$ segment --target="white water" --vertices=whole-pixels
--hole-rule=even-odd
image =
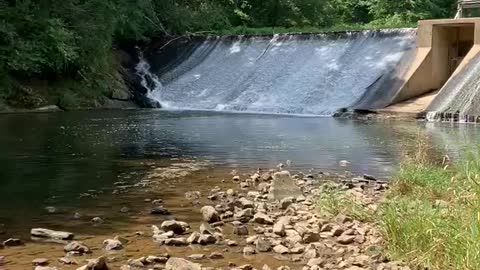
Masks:
[[[288,35],[270,38],[260,37],[216,38],[206,40],[184,61],[171,70],[158,76],[151,73],[150,65],[143,60],[137,66],[138,74],[143,78],[150,76],[153,85],[149,86],[145,78],[141,84],[150,89],[149,96],[161,103],[164,108],[272,113],[304,114],[329,116],[339,109],[349,106],[362,96],[370,85],[386,74],[391,73],[406,52],[412,48],[416,30],[403,29],[401,30],[368,31],[346,34],[336,34],[302,36]]]

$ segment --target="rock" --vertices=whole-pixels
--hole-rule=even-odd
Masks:
[[[301,191],[299,187],[298,187],[288,171],[274,172],[272,184],[270,188],[269,195],[269,199],[281,200],[284,198],[293,196],[294,197],[301,195]]]
[[[155,207],[150,210],[150,214],[155,215],[170,215],[169,209],[168,211],[167,209],[162,207],[163,206],[157,206]]]
[[[289,245],[294,245],[302,241],[302,238],[297,231],[293,230],[286,230],[286,241],[291,244]]]
[[[271,242],[264,238],[258,238],[256,242],[256,249],[260,252],[267,252],[272,250],[272,246]]]
[[[91,219],[91,223],[98,225],[98,224],[102,224],[104,222],[102,218],[98,217],[95,217]]]
[[[200,233],[203,234],[208,234],[213,235],[215,234],[215,230],[211,225],[206,223],[202,223],[200,226]]]
[[[212,244],[216,243],[217,239],[216,240],[215,236],[208,234],[201,234],[198,240],[198,243],[202,245]]]
[[[307,265],[311,267],[318,266],[323,267],[324,263],[325,263],[324,259],[320,258],[313,258],[308,261]]]
[[[41,266],[37,266],[33,269],[36,270],[57,270],[57,268],[55,267]]]
[[[167,261],[165,269],[168,270],[201,270],[201,266],[200,265],[189,261],[182,258],[178,258],[172,257]]]
[[[295,202],[295,198],[293,197],[285,197],[287,198],[283,198],[280,202],[280,208],[283,209],[287,209],[291,204]]]
[[[289,253],[289,249],[286,247],[282,245],[276,245],[273,249],[274,252],[280,254],[285,254]]]
[[[228,196],[232,196],[236,195],[235,191],[232,189],[228,189],[226,192],[226,193]]]
[[[65,240],[69,240],[73,239],[74,235],[74,234],[69,232],[57,231],[41,228],[32,228],[30,232],[32,236],[37,237],[54,239]]]
[[[170,238],[165,240],[164,243],[165,245],[170,246],[184,246],[188,245],[188,242],[186,238],[182,237],[177,237],[179,238]]]
[[[239,225],[241,226],[235,226],[233,232],[234,234],[242,236],[244,235],[248,235],[249,234],[248,227],[243,225]]]
[[[59,258],[59,262],[66,265],[76,265],[79,263],[76,260],[71,257],[61,257],[63,258]]]
[[[266,265],[263,265],[262,270],[271,270],[271,269],[268,265],[264,264]]]
[[[236,241],[232,240],[228,240],[227,243],[228,246],[233,246],[231,247],[235,246],[238,246],[238,243]]]
[[[243,254],[247,256],[251,255],[256,254],[256,250],[252,247],[248,246],[246,247],[244,247],[243,252]]]
[[[371,175],[365,174],[364,173],[363,178],[370,181],[377,181],[377,178]]]
[[[242,179],[239,178],[241,177],[237,175],[238,176],[233,176],[232,179],[232,181],[237,182],[238,182]]]
[[[337,236],[335,237],[342,235],[344,233],[344,229],[338,226],[334,226],[331,231],[333,236]]]
[[[190,255],[186,258],[193,260],[201,260],[206,258],[207,257],[203,254],[194,254]]]
[[[320,240],[320,234],[315,232],[309,231],[310,232],[306,232],[303,237],[303,242],[305,243],[309,243],[316,242]]]
[[[250,186],[248,182],[240,182],[240,188],[244,190],[249,188],[249,186]]]
[[[110,269],[107,265],[106,260],[107,259],[103,256],[96,259],[90,260],[89,261],[87,264],[79,268],[76,269],[78,270],[110,270]]]
[[[188,224],[189,223],[173,220],[166,220],[168,221],[164,221],[161,225],[161,229],[165,231],[172,231],[176,234],[182,234],[187,231],[190,227]]]
[[[163,200],[161,199],[156,199],[150,202],[154,205],[159,205],[163,203]]]
[[[123,248],[122,242],[121,242],[117,239],[107,239],[103,241],[104,249],[107,251],[115,250],[119,250]]]
[[[223,254],[222,254],[218,252],[213,252],[208,256],[210,260],[211,259],[222,259],[224,258]]]
[[[285,225],[282,223],[278,222],[274,224],[273,228],[273,232],[277,235],[281,236],[285,236],[286,235],[285,230]]]
[[[258,238],[259,236],[257,235],[253,235],[255,236],[251,236],[246,239],[246,244],[254,244]]]
[[[131,210],[127,207],[122,207],[120,210],[121,213],[127,213]]]
[[[253,221],[260,224],[272,225],[273,224],[273,220],[267,215],[262,213],[256,213],[253,218]]]
[[[237,204],[242,208],[244,209],[249,208],[254,208],[254,202],[245,198],[246,197],[243,197],[237,200]]]
[[[234,218],[239,221],[244,222],[244,223],[249,221],[253,218],[254,212],[252,208],[248,208],[237,212],[237,213],[234,214]]]
[[[20,239],[14,238],[10,238],[6,240],[3,243],[4,246],[8,247],[19,246],[24,245],[24,244]]]
[[[203,206],[200,211],[202,215],[203,220],[209,223],[212,223],[220,221],[221,219],[218,213],[215,209],[214,207],[210,206]]]
[[[201,192],[199,191],[189,191],[185,193],[185,198],[188,200],[199,200],[201,197]]]
[[[190,244],[194,244],[198,243],[198,241],[200,237],[201,234],[198,232],[194,232],[187,238],[187,242]]]
[[[341,244],[347,245],[352,243],[354,241],[355,237],[356,236],[343,234],[341,236],[337,238],[337,242]]]
[[[132,96],[130,92],[126,89],[118,88],[116,88],[112,90],[111,97],[113,99],[119,100],[126,101],[130,100],[131,96]]]
[[[342,224],[348,223],[354,221],[350,217],[340,214],[336,216],[335,219],[337,223]]]
[[[32,265],[37,266],[43,266],[48,265],[49,262],[48,259],[44,258],[37,258],[33,260],[32,261]]]
[[[73,219],[80,219],[82,216],[79,212],[75,212],[73,216]]]
[[[49,213],[52,214],[57,212],[58,211],[56,207],[51,206],[47,206],[46,208],[45,206],[45,210]]]
[[[90,249],[86,245],[81,242],[77,241],[73,241],[64,246],[64,251],[67,252],[77,252],[81,254],[88,253],[90,253]]]

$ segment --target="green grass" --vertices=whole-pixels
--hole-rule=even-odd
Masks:
[[[418,154],[413,158],[407,158],[401,165],[397,173],[392,179],[391,190],[388,194],[387,201],[380,208],[379,224],[383,232],[385,240],[387,253],[392,259],[405,261],[415,268],[444,270],[449,269],[480,269],[480,180],[480,151],[476,149],[471,149],[459,160],[454,165],[436,164],[428,161],[422,153]],[[425,148],[419,147],[419,153]]]

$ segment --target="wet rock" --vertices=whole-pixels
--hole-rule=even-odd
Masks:
[[[74,234],[69,232],[57,231],[41,228],[35,228],[31,229],[30,234],[35,237],[47,238],[54,239],[66,240],[70,240],[74,238]]]
[[[213,252],[208,256],[210,260],[211,259],[222,259],[224,258],[223,254],[222,254],[218,252]]]
[[[90,260],[89,261],[87,264],[79,268],[76,269],[79,270],[110,270],[106,262],[106,258],[102,256],[96,259]]]
[[[220,221],[221,219],[218,213],[215,209],[214,207],[210,206],[203,206],[200,211],[202,215],[203,220],[207,222],[212,223]]]
[[[102,224],[104,222],[102,218],[98,217],[95,217],[91,219],[91,223],[95,225]]]
[[[254,212],[252,208],[248,208],[237,212],[237,213],[234,214],[234,218],[239,221],[244,222],[244,223],[249,221],[249,220],[253,218]]]
[[[32,261],[32,265],[37,266],[43,266],[48,265],[49,262],[48,259],[44,258],[37,258],[33,260]]]
[[[198,243],[201,245],[205,245],[212,244],[216,243],[217,240],[215,236],[208,234],[201,234],[198,240]]]
[[[190,244],[194,244],[198,243],[198,241],[200,237],[201,234],[198,232],[194,232],[187,238],[187,242]]]
[[[123,245],[122,242],[117,239],[107,239],[103,241],[104,249],[107,251],[115,250],[119,250],[123,249]]]
[[[90,253],[90,249],[86,245],[81,242],[77,241],[73,241],[64,246],[64,251],[67,252],[76,252],[82,254],[86,253]]]
[[[246,247],[244,247],[243,252],[243,254],[247,256],[251,255],[256,254],[256,250],[252,247],[248,246]]]
[[[355,238],[355,236],[351,235],[342,234],[341,236],[337,238],[337,242],[341,244],[347,245],[353,243],[353,242]]]
[[[282,245],[276,245],[273,249],[274,252],[280,254],[285,254],[289,253],[289,249],[286,247]]]
[[[267,252],[272,250],[272,245],[270,241],[264,238],[258,238],[256,242],[256,249],[260,252]]]
[[[200,226],[200,233],[203,234],[208,234],[213,235],[215,234],[215,230],[210,224],[206,223],[202,223]]]
[[[201,270],[201,266],[200,265],[189,261],[182,258],[177,258],[173,257],[169,259],[166,264],[166,270]]]
[[[190,255],[186,258],[193,260],[202,260],[206,258],[207,257],[203,254],[194,254]]]
[[[235,226],[233,232],[234,234],[242,236],[244,235],[248,235],[249,234],[248,229],[248,227],[243,225],[239,225],[241,226]]]
[[[256,213],[253,218],[253,221],[260,224],[272,225],[273,224],[273,220],[267,215],[262,213]]]
[[[74,258],[70,257],[61,257],[63,258],[59,258],[59,262],[65,265],[77,265],[78,263]]]
[[[15,238],[10,238],[6,240],[3,243],[4,246],[7,247],[20,246],[25,244],[19,239]]]
[[[161,225],[161,229],[165,231],[172,231],[176,234],[182,234],[187,231],[190,227],[188,224],[189,223],[173,220],[166,220],[168,221],[164,221]]]
[[[285,197],[287,198],[283,198],[280,202],[280,208],[283,209],[287,209],[288,207],[289,206],[295,202],[295,198],[293,197]]]
[[[186,238],[182,237],[177,237],[179,238],[170,238],[165,240],[164,243],[165,245],[170,246],[184,246],[188,245],[188,242]]]
[[[150,214],[155,215],[170,215],[170,214],[169,210],[161,206],[157,206],[155,207],[150,210]]]

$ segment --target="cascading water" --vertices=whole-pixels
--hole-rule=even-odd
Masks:
[[[427,120],[455,120],[461,122],[477,122],[476,116],[480,116],[480,54],[469,61],[469,63],[458,73],[453,76],[444,86],[439,93],[428,107]],[[435,114],[435,118],[431,117]]]
[[[415,29],[397,29],[391,30],[367,31],[348,33],[305,35],[277,35],[273,37],[238,37],[208,38],[203,41],[184,59],[174,67],[156,76],[146,61],[142,60],[137,67],[137,72],[142,79],[142,85],[150,89],[149,97],[159,101],[165,108],[273,113],[306,114],[330,116],[339,109],[348,107],[365,94],[368,88],[381,77],[392,72],[405,54],[414,47]]]

